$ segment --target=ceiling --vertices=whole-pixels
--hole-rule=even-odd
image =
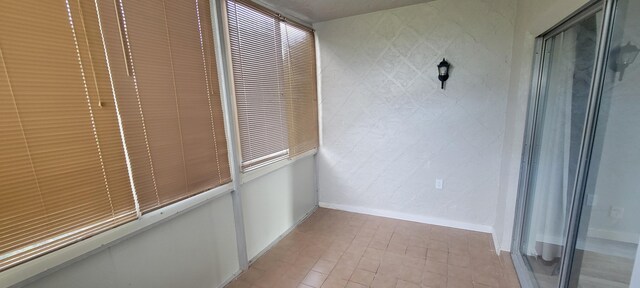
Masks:
[[[254,0],[286,15],[290,15],[310,24],[329,20],[351,16],[416,4],[427,2],[431,0]]]

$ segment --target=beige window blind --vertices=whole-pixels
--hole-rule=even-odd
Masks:
[[[146,212],[231,181],[213,42],[210,3],[205,0],[173,1],[126,1],[60,0],[44,1],[27,0],[0,2],[0,155],[0,271],[136,218],[139,212]]]
[[[0,140],[0,271],[59,247],[63,246],[135,218],[136,212],[121,139],[117,116],[93,1],[61,0],[42,1],[24,0],[20,1],[1,1],[0,6]]]
[[[288,22],[274,12],[248,1],[234,0],[227,0],[226,4],[235,98],[243,169],[248,170],[281,159],[298,155],[317,147],[318,141],[316,91],[315,58],[313,32],[307,28]]]
[[[318,147],[318,124],[316,74],[315,51],[314,35],[312,31],[283,21],[281,25],[283,33],[283,49],[285,61],[285,92],[288,115],[288,141],[290,158]]]
[[[269,162],[275,159],[286,157],[288,152],[288,136],[286,123],[283,74],[284,74],[279,20],[275,18],[272,14],[249,3],[237,1],[227,1],[229,36],[231,51],[234,85],[243,169]]]
[[[214,52],[209,1],[203,0],[174,1],[151,0],[147,1],[119,1],[114,14],[106,21],[120,31],[121,39],[113,39],[112,47],[122,45],[124,52],[114,52],[114,58],[119,58],[119,65],[113,68],[115,74],[130,76],[116,79],[115,84],[123,93],[117,94],[124,123],[124,132],[127,139],[138,200],[142,211],[148,211],[221,185],[231,181]]]

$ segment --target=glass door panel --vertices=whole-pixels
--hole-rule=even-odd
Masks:
[[[593,11],[580,16],[577,21],[545,38],[543,45],[543,57],[542,76],[533,135],[533,149],[527,186],[524,222],[519,250],[533,281],[540,287],[558,287],[560,278],[559,274],[562,261],[563,250],[567,237],[569,214],[586,116],[591,83],[595,62],[597,45],[600,28],[601,11]]]
[[[578,232],[578,237],[570,277],[570,287],[640,287],[640,282],[632,283],[632,275],[635,281],[640,281],[640,267],[636,259],[640,230],[640,63],[634,63],[639,50],[640,36],[640,0],[620,0],[615,15],[603,85],[591,157],[588,164],[586,188]]]

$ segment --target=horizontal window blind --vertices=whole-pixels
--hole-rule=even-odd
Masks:
[[[42,1],[26,0],[0,2],[0,140],[0,271],[134,219],[141,212],[147,212],[231,181],[215,55],[209,0],[162,1],[126,1],[62,0]]]
[[[21,1],[1,1],[0,7],[0,140],[0,238],[0,271],[47,252],[136,218],[136,211],[121,140],[117,116],[93,1],[63,0],[42,1],[25,0]]]
[[[288,141],[290,158],[314,149],[318,147],[318,111],[316,77],[315,44],[313,32],[289,23],[283,22],[281,25],[284,32],[282,40],[285,44],[283,49],[285,60],[285,92],[287,105],[288,125]]]
[[[230,0],[227,4],[229,35],[229,44],[231,48],[235,97],[243,168],[246,169],[278,158],[287,157],[288,137],[286,124],[283,73],[283,62],[279,20],[266,11],[258,8],[250,3]]]
[[[298,155],[317,147],[318,140],[314,37],[312,31],[307,28],[288,22],[276,13],[249,1],[227,0],[226,5],[235,97],[243,168],[245,171],[277,160]]]
[[[117,73],[121,75],[128,71],[131,79],[118,79],[115,86],[130,86],[122,89],[127,92],[116,95],[120,100],[125,134],[131,148],[129,152],[139,204],[142,211],[148,211],[207,190],[231,181],[221,104],[212,37],[211,18],[208,1],[189,0],[181,1],[152,0],[148,1],[118,1],[116,17],[109,22],[118,22],[125,55],[120,55],[124,64],[119,66]]]

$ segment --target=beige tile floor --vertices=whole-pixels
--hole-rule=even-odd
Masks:
[[[293,231],[257,260],[243,273],[226,287],[276,287],[280,288],[295,287],[314,288],[344,287],[353,288],[370,287],[411,288],[415,287],[450,288],[519,287],[513,266],[507,254],[497,257],[489,234],[346,212],[320,208]]]

